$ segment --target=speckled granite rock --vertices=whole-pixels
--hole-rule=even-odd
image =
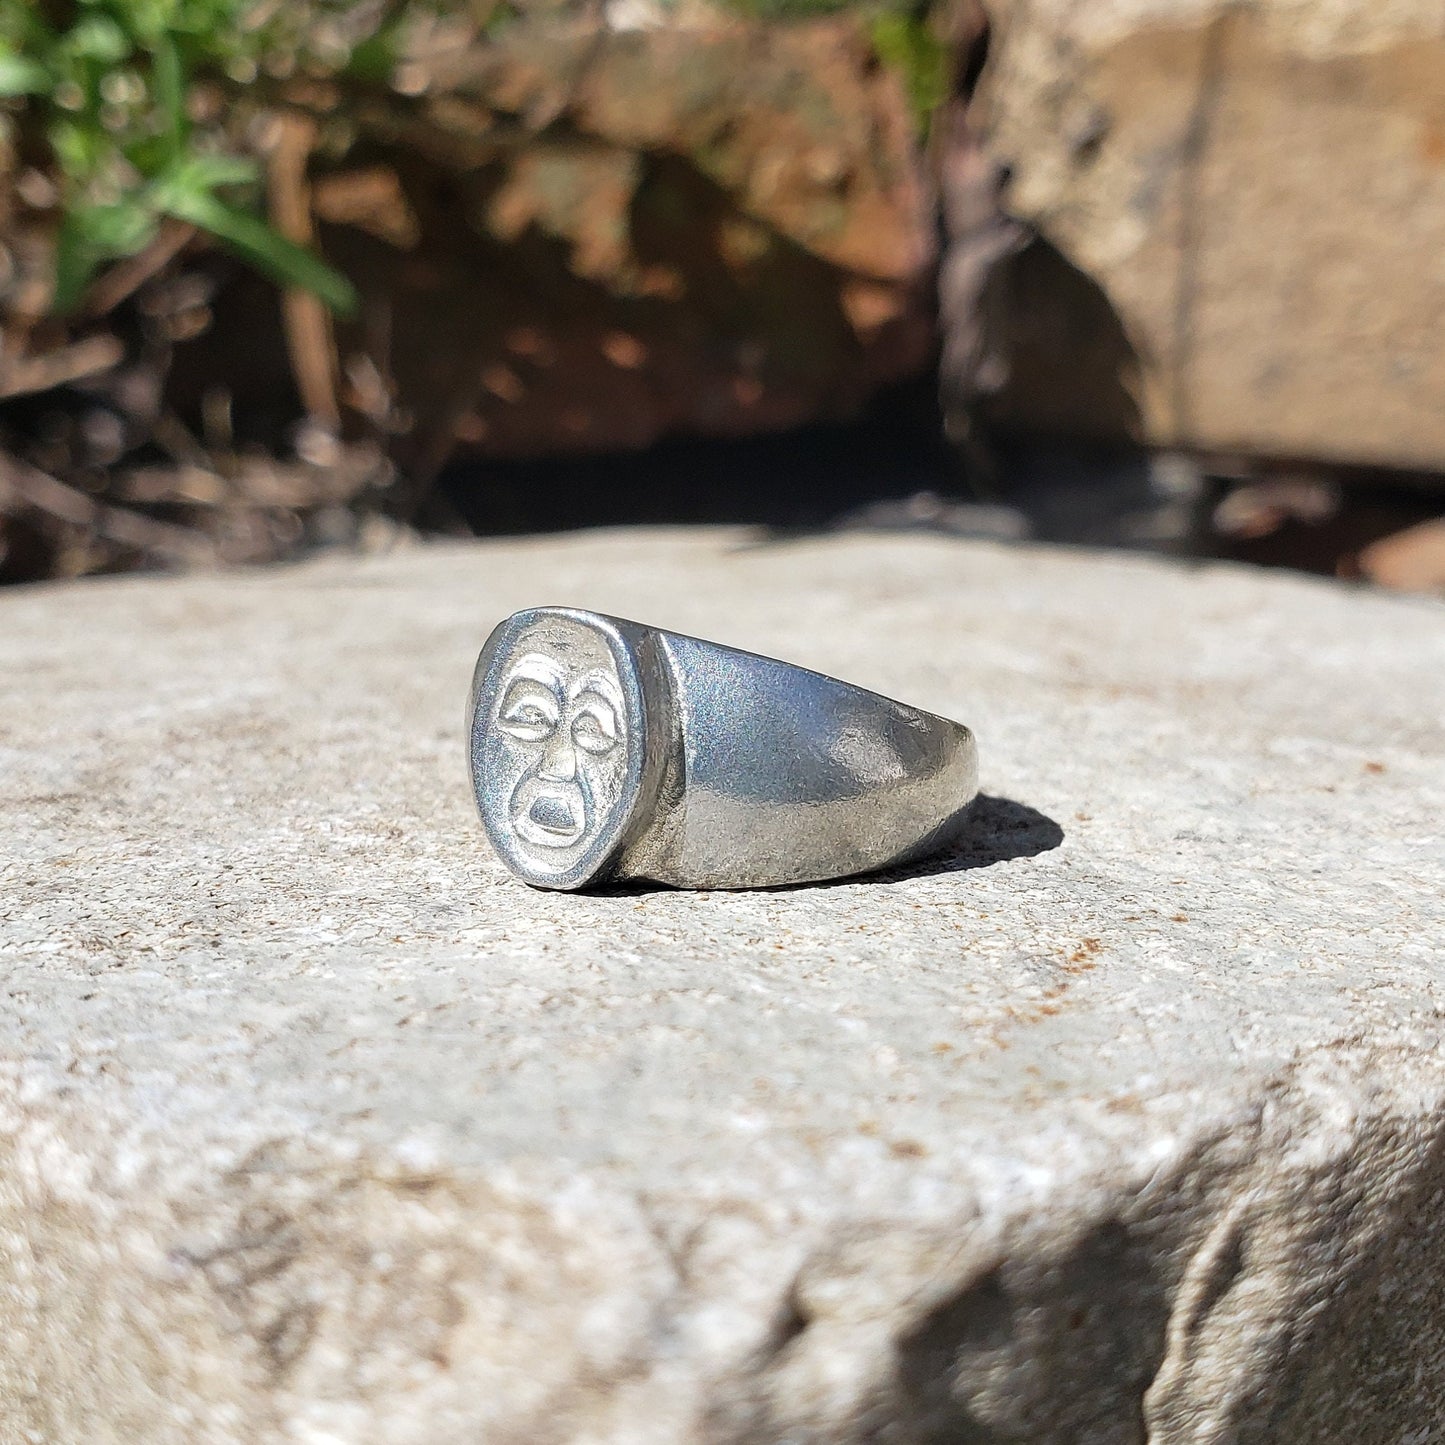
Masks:
[[[739,533],[644,533],[413,551],[258,575],[115,581],[0,595],[0,789],[6,822],[0,868],[0,1439],[63,1442],[922,1442],[1427,1442],[1445,1418],[1445,762],[1445,609],[1283,576],[920,539],[764,543]],[[473,651],[499,615],[534,601],[572,601],[796,658],[975,724],[989,799],[963,852],[899,877],[767,893],[552,895],[527,891],[488,856],[463,778],[461,716]]]

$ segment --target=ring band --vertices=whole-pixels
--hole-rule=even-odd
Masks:
[[[577,609],[545,607],[520,611],[497,626],[483,647],[474,674],[468,720],[469,762],[477,805],[490,841],[512,873],[538,888],[571,889],[642,879],[683,888],[747,888],[820,881],[907,863],[943,847],[959,833],[977,792],[977,749],[969,728],[798,666],[629,621]]]

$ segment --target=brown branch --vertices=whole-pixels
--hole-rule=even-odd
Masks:
[[[321,300],[311,293],[291,287],[283,295],[283,319],[292,370],[300,397],[307,412],[335,430],[340,424],[334,346],[330,316]],[[268,159],[268,196],[272,222],[284,237],[307,248],[315,242],[307,167],[316,136],[316,121],[291,111],[279,116],[277,137]]]
[[[7,363],[0,361],[0,400],[35,394],[110,370],[124,359],[124,346],[118,338],[107,334],[94,336],[34,357],[20,357]]]
[[[168,218],[161,226],[153,240],[137,254],[120,262],[101,275],[88,289],[81,313],[89,317],[97,317],[107,314],[165,268],[195,236],[196,230],[191,224]]]
[[[211,544],[192,530],[159,521],[125,509],[105,505],[43,471],[12,456],[0,453],[0,508],[17,501],[68,524],[125,547],[131,547],[148,556],[191,565],[217,562],[217,555]]]

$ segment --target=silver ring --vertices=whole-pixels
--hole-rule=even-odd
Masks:
[[[474,674],[468,719],[469,761],[477,805],[490,841],[511,872],[535,887],[569,889],[643,879],[683,888],[751,888],[819,881],[908,863],[945,846],[958,835],[977,792],[977,749],[970,729],[799,666],[628,621],[576,609],[546,607],[520,611],[496,627],[483,647]]]

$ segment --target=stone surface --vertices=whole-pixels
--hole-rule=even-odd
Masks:
[[[1000,3],[988,67],[971,116],[975,135],[994,164],[1010,168],[1002,206],[1044,238],[1000,270],[996,345],[1015,373],[992,403],[1002,420],[1117,433],[1128,425],[1153,442],[1214,450],[1439,470],[1445,463],[1445,362],[1437,341],[1445,294],[1438,239],[1445,227],[1445,110],[1440,85],[1445,43],[1439,0],[1229,3],[1225,0],[1093,0],[1014,4]],[[965,369],[954,380],[963,394],[997,392],[998,377]],[[981,247],[976,232],[955,230],[955,244],[966,257]],[[1114,380],[1114,405],[1099,405],[1099,368]],[[949,328],[976,325],[965,305]]]
[[[407,551],[254,575],[111,581],[1,595],[0,854],[0,1439],[53,1442],[965,1442],[1356,1445],[1433,1441],[1445,1416],[1445,729],[1445,608],[1293,577],[923,538],[774,541],[741,533],[657,533]],[[474,649],[506,611],[548,600],[608,610],[792,657],[974,724],[989,801],[962,852],[900,876],[774,893],[547,895],[520,887],[489,854],[467,796],[461,718]]]

